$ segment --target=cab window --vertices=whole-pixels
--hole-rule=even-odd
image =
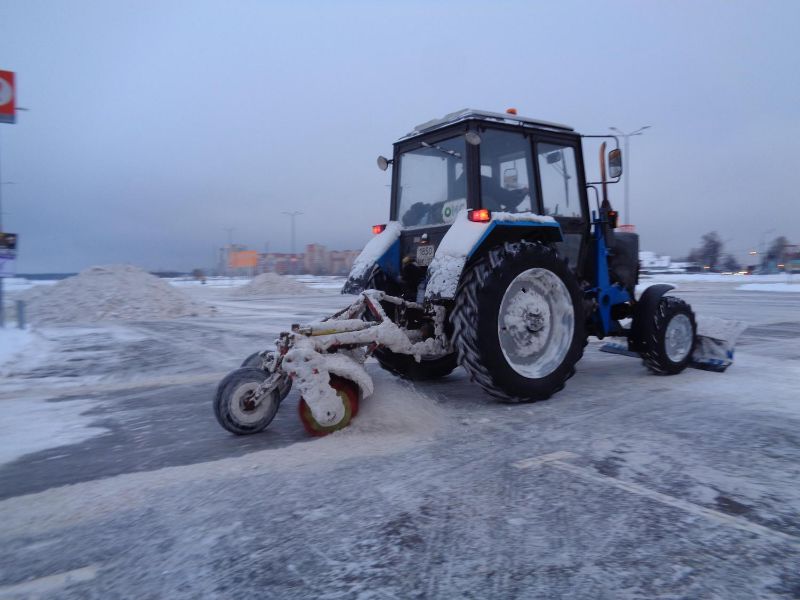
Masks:
[[[457,137],[435,142],[423,142],[419,148],[400,154],[399,162],[398,218],[405,227],[418,227],[453,223],[457,214],[467,206],[466,191],[466,178],[464,169],[465,143],[463,137]]]
[[[480,155],[481,159],[481,206],[494,211],[515,212],[530,212],[535,204],[532,200],[533,188],[530,183],[533,179],[533,174],[530,139],[524,134],[488,129],[481,133]]]
[[[568,217],[582,217],[579,187],[577,176],[575,151],[573,147],[564,145],[549,143],[538,143],[536,147],[539,170],[540,174],[542,199],[545,215]]]

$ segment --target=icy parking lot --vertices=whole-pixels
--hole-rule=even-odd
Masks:
[[[220,429],[211,411],[215,383],[249,353],[266,345],[291,323],[314,320],[349,302],[324,286],[301,296],[233,296],[220,286],[183,285],[182,289],[217,308],[215,316],[95,325],[42,327],[14,360],[6,364],[0,390],[0,548],[0,598],[568,598],[800,598],[800,294],[738,289],[740,282],[699,281],[680,282],[680,293],[700,314],[748,321],[733,367],[723,374],[689,370],[676,377],[654,377],[635,359],[601,353],[593,340],[565,390],[546,402],[510,407],[491,401],[459,371],[440,381],[416,384],[397,380],[369,363],[377,387],[351,428],[323,439],[308,440],[297,418],[297,394],[292,391],[267,432],[237,438]]]

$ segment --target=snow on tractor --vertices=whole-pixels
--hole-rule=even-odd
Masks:
[[[393,164],[390,223],[372,227],[375,234],[354,264],[342,293],[359,294],[355,303],[321,322],[294,326],[276,341],[276,348],[254,354],[219,383],[214,409],[221,426],[237,435],[262,431],[271,421],[294,381],[300,392],[299,415],[308,433],[321,436],[346,426],[356,416],[360,399],[372,394],[372,382],[363,365],[373,355],[385,370],[413,380],[439,378],[462,366],[479,386],[499,401],[513,403],[543,400],[562,389],[575,371],[589,336],[623,338],[627,343],[605,348],[609,351],[640,356],[649,370],[661,375],[677,374],[689,365],[721,371],[733,360],[731,335],[698,336],[696,317],[688,303],[666,294],[673,286],[652,285],[637,299],[634,292],[638,281],[638,234],[617,229],[617,216],[608,199],[607,184],[618,182],[622,174],[621,154],[615,136],[582,136],[568,126],[502,113],[465,110],[422,124],[395,143],[393,159],[379,157],[378,166],[385,171]],[[600,182],[585,181],[582,139],[609,138],[600,144]],[[607,142],[616,146],[606,155]],[[596,206],[590,209],[590,191]]]

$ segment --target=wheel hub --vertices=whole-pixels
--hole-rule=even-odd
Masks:
[[[249,381],[239,386],[233,393],[233,398],[230,405],[232,411],[239,421],[245,423],[250,423],[258,421],[270,408],[270,402],[266,401],[259,402],[260,398],[258,394],[260,387],[260,383],[255,381]]]
[[[511,338],[518,354],[523,355],[531,355],[541,350],[548,337],[550,317],[550,309],[546,299],[532,286],[520,286],[512,292],[510,287],[507,296],[509,301],[505,311],[501,308],[500,329]]]
[[[528,378],[542,378],[553,372],[563,360],[570,347],[574,330],[574,310],[569,292],[566,286],[556,274],[544,268],[533,268],[520,273],[509,285],[501,301],[498,319],[498,332],[501,349],[509,365],[518,373]]]
[[[242,398],[240,401],[241,408],[245,411],[251,411],[256,409],[255,395],[253,391],[248,391]]]
[[[545,320],[540,311],[533,311],[526,314],[525,319],[527,328],[530,333],[535,333],[543,329],[545,325]]]
[[[665,350],[667,355],[670,360],[676,363],[683,361],[691,350],[693,341],[693,330],[691,322],[687,315],[682,313],[674,316],[670,321],[667,326],[665,334]]]

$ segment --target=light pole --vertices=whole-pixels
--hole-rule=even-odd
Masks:
[[[290,216],[291,220],[291,252],[292,256],[290,262],[292,274],[296,274],[296,265],[295,246],[296,236],[295,223],[296,217],[303,214],[301,211],[282,211],[283,214]]]
[[[4,214],[5,214],[2,208],[2,186],[7,185],[16,185],[16,182],[12,181],[0,181],[0,233],[3,229],[2,219]]]
[[[643,131],[652,126],[646,125],[630,133],[626,133],[615,127],[608,128],[613,131],[623,138],[624,142],[624,216],[626,224],[632,224],[630,216],[629,199],[629,181],[630,177],[629,166],[630,161],[629,156],[629,138],[636,135],[643,135]]]
[[[225,250],[225,262],[224,269],[225,273],[229,278],[231,275],[231,266],[230,264],[232,248],[232,235],[235,228],[223,228],[227,233],[228,242],[227,246]]]
[[[303,214],[302,211],[282,211],[282,215],[283,214],[290,216],[291,220],[291,252],[293,256],[295,253],[295,243],[296,239],[295,220],[296,217]]]

